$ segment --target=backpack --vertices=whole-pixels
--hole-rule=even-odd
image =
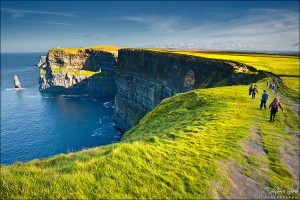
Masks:
[[[268,94],[266,93],[265,92],[262,96],[262,100],[265,101],[268,99]]]
[[[252,92],[255,93],[257,93],[257,89],[255,88],[253,88]]]
[[[277,109],[278,107],[278,102],[277,101],[273,101],[272,105],[272,109]]]

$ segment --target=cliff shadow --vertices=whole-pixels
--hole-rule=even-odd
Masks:
[[[107,71],[109,72],[104,71],[104,72],[97,73],[88,77],[78,74],[70,74],[72,75],[65,74],[58,77],[52,77],[62,85],[57,85],[53,84],[48,87],[40,91],[43,93],[63,94],[66,95],[74,95],[89,96],[95,98],[99,98],[105,96],[115,96],[115,88],[114,75],[112,71]]]

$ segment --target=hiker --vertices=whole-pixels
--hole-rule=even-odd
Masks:
[[[269,110],[271,107],[270,122],[273,121],[275,121],[275,116],[278,110],[278,107],[280,107],[283,113],[283,109],[280,103],[278,98],[276,97],[273,101],[269,106]]]
[[[269,82],[268,84],[268,81],[266,83],[268,87]]]
[[[252,90],[252,99],[254,99],[256,94],[257,92],[258,94],[258,91],[256,87],[256,84]]]
[[[249,88],[249,97],[251,95],[253,87],[253,84],[251,84],[251,86]]]
[[[262,109],[263,105],[266,111],[266,103],[269,95],[267,94],[266,90],[262,91],[264,92],[262,95],[260,107],[260,109]]]
[[[272,87],[272,81],[269,85],[269,89],[273,88]]]
[[[272,86],[272,90],[275,90],[276,85],[274,83]]]

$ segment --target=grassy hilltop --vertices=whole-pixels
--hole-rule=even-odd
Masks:
[[[285,196],[299,198],[299,194],[291,189],[299,185],[299,169],[294,165],[299,155],[299,117],[293,109],[294,102],[290,100],[290,93],[284,95],[267,90],[270,95],[268,105],[275,96],[279,96],[285,112],[278,111],[275,122],[269,122],[269,110],[259,110],[260,97],[263,89],[266,89],[266,81],[271,81],[272,77],[257,82],[259,93],[256,99],[251,99],[248,93],[248,85],[228,86],[206,89],[198,89],[163,100],[157,107],[143,118],[138,125],[126,133],[118,143],[84,150],[75,153],[63,154],[43,159],[38,159],[25,163],[18,162],[8,166],[1,166],[1,178],[0,193],[1,199],[54,198],[82,199],[87,198],[109,198],[113,199],[122,198],[154,198],[158,199],[167,198],[193,198],[198,199],[221,198],[253,198],[256,194],[258,199],[278,187],[277,196],[281,197]],[[285,56],[285,70],[278,69],[274,65],[264,64],[258,65],[259,61],[251,63],[244,61],[254,59],[251,54],[240,57],[232,53],[232,58],[228,55],[214,53],[210,54],[221,59],[233,60],[278,74],[298,76],[299,64],[295,63],[294,57]],[[271,55],[260,56],[270,63],[277,62],[276,58]],[[299,86],[292,81],[290,88],[295,91]]]
[[[86,50],[93,50],[97,51],[98,50],[112,53],[113,54],[116,56],[118,55],[118,51],[120,48],[121,47],[111,46],[98,45],[96,46],[92,46],[76,48],[54,48],[50,49],[50,52],[54,54],[56,53],[54,52],[59,52],[64,51],[65,53],[74,54],[78,54],[80,52],[84,52]]]

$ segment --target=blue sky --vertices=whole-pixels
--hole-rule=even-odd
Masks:
[[[299,1],[189,1],[156,1],[152,2],[140,1],[119,2],[115,1],[53,1],[32,1],[1,1],[1,52],[45,52],[52,47],[79,47],[103,44],[110,45],[135,47],[192,48],[228,50],[299,50]]]

